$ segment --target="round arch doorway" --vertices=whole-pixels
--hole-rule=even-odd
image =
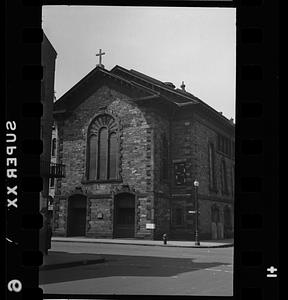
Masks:
[[[79,194],[75,194],[77,195],[73,195],[68,198],[68,217],[67,232],[67,236],[85,236],[86,234],[86,210],[87,200],[86,196]]]
[[[113,238],[135,238],[135,195],[130,193],[121,193],[114,196],[114,231]]]

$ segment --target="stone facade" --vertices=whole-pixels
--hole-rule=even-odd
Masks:
[[[209,239],[213,238],[212,233],[214,231],[211,212],[212,206],[216,204],[219,208],[220,215],[220,219],[217,225],[220,228],[218,234],[214,235],[214,239],[221,239],[225,237],[232,237],[234,229],[233,224],[233,215],[231,212],[231,233],[224,236],[224,207],[228,206],[233,213],[234,207],[233,175],[234,169],[234,155],[228,157],[215,150],[215,174],[217,190],[211,190],[209,187],[209,169],[208,144],[211,143],[217,147],[217,133],[225,134],[224,130],[204,117],[194,113],[186,118],[184,114],[182,119],[174,122],[172,132],[172,161],[175,163],[184,163],[186,174],[185,183],[177,186],[172,181],[172,209],[176,207],[184,207],[184,220],[182,225],[174,226],[172,224],[170,232],[173,237],[181,236],[186,239],[194,239],[195,221],[194,215],[189,214],[189,210],[195,210],[195,195],[193,183],[196,178],[200,184],[198,190],[198,198],[200,214],[199,218],[200,236],[203,239]],[[227,193],[222,193],[220,185],[220,167],[222,160],[225,160],[226,166],[226,177],[228,189]],[[230,140],[234,141],[234,136],[230,133]]]
[[[66,177],[57,179],[54,207],[54,235],[63,236],[77,234],[93,237],[116,238],[125,235],[125,223],[130,218],[128,211],[134,211],[132,223],[135,225],[126,229],[131,231],[127,237],[150,239],[161,239],[164,233],[169,234],[167,238],[193,240],[195,229],[195,197],[193,183],[196,178],[199,182],[200,238],[211,239],[223,238],[233,234],[233,171],[234,159],[232,154],[228,157],[215,150],[215,174],[218,188],[221,162],[225,159],[228,191],[223,195],[220,186],[216,192],[209,189],[208,143],[214,143],[217,151],[217,139],[219,132],[234,141],[234,132],[221,121],[206,118],[204,113],[193,108],[169,110],[166,106],[162,106],[151,96],[141,97],[137,94],[137,100],[150,99],[144,102],[135,101],[135,93],[131,93],[122,87],[122,83],[110,84],[108,79],[104,79],[89,96],[85,96],[65,115],[61,115],[64,105],[61,108],[61,99],[55,109],[55,117],[58,130],[57,161],[66,165]],[[88,156],[87,145],[89,125],[101,114],[106,114],[114,118],[117,125],[119,159],[117,168],[118,176],[116,180],[89,180],[87,173]],[[121,221],[123,209],[127,211],[126,221]],[[179,168],[184,168],[184,174],[178,176]],[[225,219],[229,214],[230,221],[224,221],[224,207],[225,209]],[[79,195],[79,203],[71,201]],[[182,178],[183,182],[177,182],[176,178]],[[75,222],[83,225],[75,227]],[[214,216],[217,209],[217,217]]]
[[[153,201],[154,178],[153,174],[154,168],[154,163],[152,151],[154,124],[150,124],[146,119],[146,112],[142,110],[130,101],[128,97],[108,88],[104,86],[73,111],[72,115],[59,126],[59,152],[58,157],[66,166],[66,177],[62,179],[58,179],[57,189],[56,194],[66,195],[67,199],[76,187],[81,187],[87,194],[88,198],[87,207],[89,214],[87,222],[87,236],[113,237],[113,195],[115,188],[123,185],[127,185],[137,192],[136,208],[137,224],[138,224],[136,233],[144,237],[147,235],[151,237],[151,231],[146,230],[145,226],[147,221],[147,217],[146,210]],[[92,119],[98,114],[105,112],[119,120],[120,128],[120,137],[121,167],[119,171],[121,178],[120,182],[106,183],[85,183],[86,163],[86,151],[87,129]],[[68,216],[63,206],[63,212],[57,221],[65,225],[64,219]],[[60,234],[65,234],[65,228],[55,226],[55,233]],[[103,219],[97,219],[96,216],[99,212],[103,214]],[[101,109],[105,106],[105,110]]]

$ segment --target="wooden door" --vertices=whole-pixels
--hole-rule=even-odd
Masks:
[[[81,195],[74,195],[76,196],[71,196],[68,200],[68,221],[67,236],[85,236],[86,234],[86,197]]]
[[[135,197],[133,194],[123,193],[124,194],[117,195],[115,198],[115,212],[114,217],[115,215],[114,228],[114,236],[117,238],[133,238],[135,235]]]

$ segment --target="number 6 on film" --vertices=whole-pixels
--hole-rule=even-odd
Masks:
[[[16,292],[20,292],[22,289],[22,284],[19,280],[15,279],[10,281],[9,281],[8,285],[8,289],[11,293],[13,291]]]

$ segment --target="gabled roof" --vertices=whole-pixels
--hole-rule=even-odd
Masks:
[[[137,83],[130,80],[130,81],[124,78],[110,72],[106,70],[101,67],[96,67],[84,77],[76,84],[55,102],[54,107],[54,112],[63,112],[69,110],[73,110],[76,106],[80,104],[82,99],[79,96],[83,90],[87,89],[87,87],[93,84],[94,85],[100,82],[104,79],[109,79],[113,81],[120,82],[125,85],[130,87],[132,89],[136,89],[141,92],[144,96],[154,96],[156,97],[160,95],[158,92],[154,91],[148,87],[142,86]]]
[[[193,95],[189,93],[181,91],[177,89],[176,90],[170,86],[158,80],[139,72],[132,69],[128,70],[120,66],[117,65],[110,71],[114,74],[118,74],[118,75],[128,79],[133,79],[145,86],[152,86],[156,91],[160,90],[165,93],[165,95],[171,99],[175,104],[182,103],[190,102],[194,104],[197,104],[199,99]]]
[[[109,71],[101,67],[96,67],[83,78],[60,98],[54,105],[54,113],[64,113],[72,110],[83,101],[85,97],[82,94],[92,86],[96,91],[98,85],[105,80],[112,83],[127,87],[131,93],[136,92],[138,96],[132,100],[144,102],[149,100],[165,102],[175,107],[175,109],[180,109],[196,105],[201,110],[207,111],[211,116],[234,127],[228,119],[201,100],[189,92],[173,87],[173,85],[165,83],[132,69],[130,70],[124,68],[118,65],[117,65]]]
[[[176,89],[162,82],[144,74],[139,72],[132,69],[128,70],[120,66],[116,65],[111,71],[111,72],[122,76],[126,78],[134,78],[139,81],[144,85],[151,85],[155,90],[164,92],[165,98],[168,99],[174,103],[180,108],[185,107],[196,104],[199,104],[203,110],[209,111],[209,113],[218,119],[225,122],[231,126],[234,127],[234,126],[227,118],[197,97],[190,93],[181,89],[176,88]]]

